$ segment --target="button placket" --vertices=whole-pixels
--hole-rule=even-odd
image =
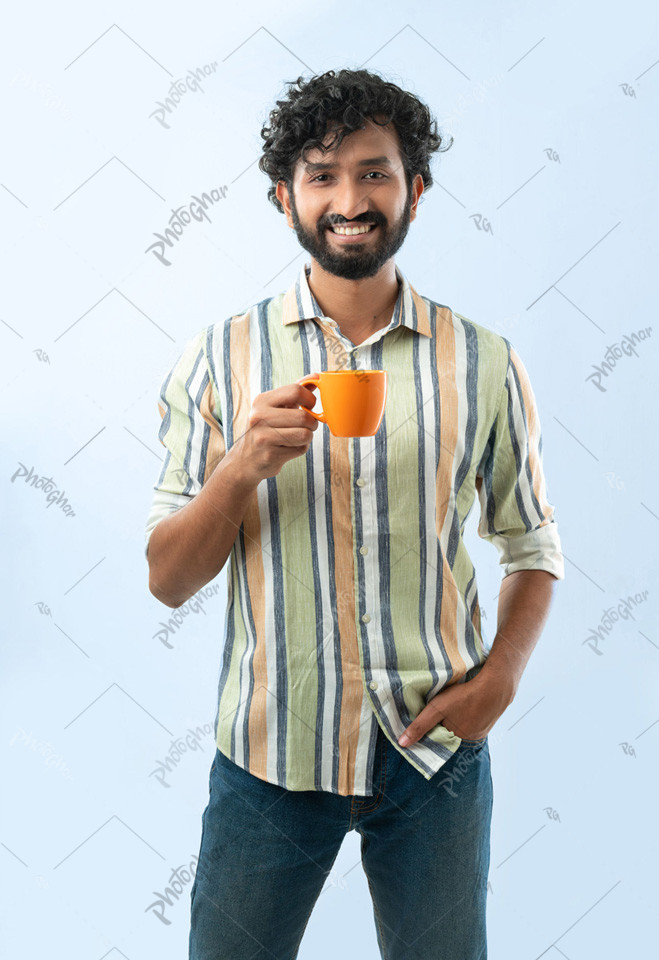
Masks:
[[[375,479],[373,479],[370,501],[371,505],[371,542],[375,544],[374,550],[369,551],[370,561],[370,577],[371,599],[370,604],[371,614],[380,627],[380,622],[377,617],[377,594],[379,582],[378,557],[377,547],[378,527],[377,506],[375,484]],[[379,631],[371,631],[370,640],[372,671],[378,676],[385,662],[381,648]],[[371,463],[375,464],[375,438],[371,437]],[[378,689],[377,681],[373,681],[376,685],[373,690]]]
[[[365,558],[363,564],[365,588],[366,608],[360,619],[364,625],[374,622],[376,607],[376,594],[378,581],[377,560],[377,553],[370,549],[368,544],[374,542],[377,535],[377,515],[375,499],[374,480],[370,475],[367,482],[366,477],[360,476],[355,483],[362,488],[361,502],[363,523],[362,532],[363,543],[359,548],[360,554]],[[367,630],[367,639],[373,673],[381,669],[381,652],[377,637],[373,630]],[[370,466],[373,461],[375,439],[371,438],[361,438],[362,457],[361,461],[363,472],[366,465]],[[379,685],[376,680],[369,680],[368,685],[369,689],[375,691]]]

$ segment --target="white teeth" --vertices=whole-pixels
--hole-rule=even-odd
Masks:
[[[366,225],[362,227],[357,227],[347,228],[336,226],[332,227],[333,232],[337,233],[341,235],[353,235],[360,234],[368,232],[372,229],[372,225]]]

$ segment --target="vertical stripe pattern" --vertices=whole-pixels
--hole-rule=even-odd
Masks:
[[[480,508],[478,535],[496,547],[503,576],[522,569],[543,569],[564,580],[564,566],[553,505],[549,502],[543,470],[540,420],[528,373],[509,340],[417,293],[398,268],[399,295],[389,323],[356,347],[321,310],[309,285],[309,266],[305,264],[289,289],[192,336],[161,384],[159,440],[166,449],[146,527],[146,547],[156,524],[191,500],[247,427],[253,397],[317,371],[347,369],[382,369],[388,372],[388,402],[380,428],[374,437],[341,438],[321,423],[306,454],[287,461],[276,476],[264,479],[255,490],[227,561],[227,597],[215,727],[217,748],[251,774],[291,790],[321,790],[343,795],[371,796],[374,750],[378,724],[403,756],[429,780],[457,750],[461,738],[439,723],[408,749],[398,747],[397,737],[444,686],[473,678],[485,660],[476,574],[463,540],[464,524],[476,500]]]

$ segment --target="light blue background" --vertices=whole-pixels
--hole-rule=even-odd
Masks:
[[[432,161],[436,184],[426,193],[397,262],[419,292],[508,337],[527,366],[539,407],[549,497],[556,509],[567,571],[515,699],[489,736],[495,794],[488,916],[491,960],[650,956],[654,942],[659,643],[657,620],[656,267],[659,46],[656,12],[649,3],[458,4],[288,3],[285,12],[252,1],[238,5],[129,3],[16,5],[2,41],[1,307],[5,572],[2,714],[2,935],[11,958],[186,958],[190,882],[160,920],[151,907],[177,868],[197,855],[208,783],[226,593],[224,571],[198,613],[189,613],[166,647],[158,638],[159,624],[173,614],[149,593],[143,531],[164,452],[157,440],[159,384],[188,339],[205,326],[289,287],[307,256],[266,196],[268,182],[258,169],[261,127],[289,80],[343,66],[372,68],[423,98],[455,145]],[[305,933],[299,958],[378,957],[371,903],[354,832],[348,835]],[[166,226],[172,209],[225,184],[228,191],[206,222],[189,225],[166,267],[145,250]],[[500,573],[494,549],[477,538],[475,510],[468,522],[468,544],[477,569],[487,642],[493,641]],[[218,68],[169,117],[167,130],[150,116],[175,79],[214,61]],[[599,392],[587,378],[612,344],[652,326],[634,356],[621,356]],[[22,464],[63,488],[76,516],[69,517],[15,474]],[[196,750],[185,752],[163,786],[153,774],[175,740],[206,724]],[[648,596],[603,634],[597,651],[585,642],[608,609],[645,590]],[[478,228],[474,215],[488,218],[492,232]]]

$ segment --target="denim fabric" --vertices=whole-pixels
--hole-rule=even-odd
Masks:
[[[203,814],[199,861],[191,892],[190,960],[295,960],[309,918],[348,831],[354,829],[361,835],[361,856],[373,904],[377,940],[383,960],[486,960],[486,907],[493,794],[488,740],[463,741],[455,753],[429,781],[411,766],[379,728],[372,796],[342,796],[323,791],[290,791],[249,774],[216,749],[209,780],[209,802]]]

